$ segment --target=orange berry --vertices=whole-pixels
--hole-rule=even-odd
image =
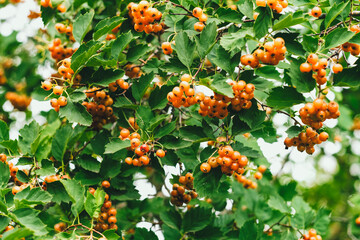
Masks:
[[[203,173],[208,173],[211,169],[211,165],[209,163],[205,162],[201,164],[200,169]]]
[[[111,187],[110,186],[110,182],[106,180],[105,179],[102,183],[102,187],[107,188]]]
[[[61,86],[55,86],[53,89],[53,93],[56,95],[61,95],[63,92],[63,87]]]
[[[307,59],[307,61],[311,64],[316,64],[318,61],[318,56],[315,54],[310,54]]]
[[[300,71],[304,73],[306,72],[310,72],[312,70],[312,66],[311,68],[310,64],[305,62],[306,63],[302,63],[300,66]]]
[[[357,217],[355,221],[356,225],[360,225],[360,217]]]
[[[320,17],[321,13],[322,15],[322,11],[320,7],[317,6],[315,7],[311,10],[311,14],[312,16],[317,18]]]
[[[254,175],[255,179],[260,180],[263,176],[261,172],[256,172]]]
[[[264,173],[266,171],[267,167],[263,165],[261,165],[258,167],[258,171],[261,173]]]
[[[163,158],[165,155],[165,151],[161,149],[159,149],[156,151],[156,155],[161,158]]]
[[[60,107],[66,106],[67,104],[67,98],[64,96],[60,96],[57,100],[58,103]]]
[[[194,30],[198,32],[201,32],[203,29],[205,25],[203,24],[205,23],[199,22],[198,22],[194,24]]]
[[[200,22],[206,22],[208,18],[206,14],[203,13],[199,18],[198,18]]]
[[[328,133],[324,132],[321,132],[319,135],[319,140],[323,142],[327,140],[329,136]]]
[[[42,82],[42,88],[47,91],[51,90],[52,86],[52,83],[50,81],[46,80],[47,81]]]
[[[266,0],[256,0],[256,5],[260,7],[266,7]]]
[[[193,9],[193,16],[198,18],[203,14],[203,10],[199,7],[197,7]]]
[[[343,68],[344,67],[340,64],[334,64],[332,70],[333,68],[333,72],[336,74],[340,72],[342,72]]]

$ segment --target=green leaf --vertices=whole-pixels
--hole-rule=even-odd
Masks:
[[[211,134],[210,136],[205,132],[203,127],[191,126],[186,126],[179,129],[179,136],[185,140],[189,140],[195,142],[203,142],[210,139],[211,138]],[[214,138],[213,135],[212,137]]]
[[[241,227],[239,237],[238,239],[240,240],[257,239],[258,239],[258,229],[257,224],[253,221],[249,220],[251,221],[248,221]]]
[[[49,7],[42,7],[41,5],[41,16],[44,26],[46,26],[53,18],[56,14],[57,10]]]
[[[124,21],[126,19],[119,16],[115,16],[111,18],[109,17],[102,20],[95,26],[95,31],[93,35],[93,38],[96,40],[100,38],[102,36],[110,31]]]
[[[36,174],[40,175],[41,176],[46,176],[55,174],[55,170],[52,162],[48,160],[44,159],[41,162],[41,168],[40,168],[36,170]]]
[[[319,38],[317,37],[310,36],[306,35],[303,35],[303,41],[301,43],[304,48],[306,51],[311,53],[316,52],[318,45]]]
[[[71,65],[71,69],[76,73],[83,68],[90,59],[95,55],[97,51],[102,45],[101,43],[93,40],[90,41],[82,44],[78,49],[72,56]]]
[[[93,75],[91,79],[91,83],[92,82],[96,85],[107,87],[110,83],[114,82],[118,79],[122,78],[124,75],[124,71],[119,69],[115,70],[112,69],[104,70],[101,66]]]
[[[253,1],[251,0],[242,0],[244,1],[240,1],[238,6],[237,6],[239,11],[244,15],[251,19],[253,18]]]
[[[104,230],[103,234],[106,238],[108,240],[117,240],[122,238],[117,234],[116,233],[115,229],[110,229],[105,231]]]
[[[156,87],[151,93],[149,99],[149,104],[152,110],[162,109],[165,108],[168,103],[167,96],[167,94],[174,88],[171,86],[162,86],[160,89],[157,85]]]
[[[80,90],[76,90],[74,91],[69,94],[69,98],[70,98],[72,102],[84,102],[82,101],[86,99],[86,94],[82,91]]]
[[[215,92],[219,94],[221,94],[231,98],[234,97],[232,88],[226,81],[227,79],[223,76],[219,74],[215,74],[217,75],[214,75],[214,79],[212,81],[210,78],[206,78],[200,79],[200,84],[205,86],[209,88]]]
[[[176,128],[176,123],[177,122],[173,121],[169,123],[160,128],[159,128],[155,131],[154,136],[156,138],[160,138],[169,134],[175,130]]]
[[[33,231],[35,236],[41,236],[47,234],[48,232],[46,229],[46,225],[42,222],[38,216],[39,212],[33,209],[29,208],[21,208],[14,211],[13,212],[13,213],[20,224],[24,226],[28,229],[32,231]]]
[[[97,173],[99,173],[101,165],[101,164],[97,159],[92,157],[89,155],[81,155],[76,161],[80,166],[86,170]]]
[[[348,41],[351,43],[360,44],[360,34],[355,34],[354,37],[353,37]]]
[[[114,140],[109,143],[105,145],[105,154],[110,154],[115,153],[121,150],[131,146],[131,144],[129,140],[123,140],[116,138]]]
[[[269,96],[266,100],[267,104],[268,105],[277,109],[281,109],[291,107],[297,104],[303,103],[305,100],[304,96],[298,92],[297,92],[295,88],[284,86],[286,87],[278,87],[274,88],[270,91]]]
[[[4,121],[0,120],[0,142],[5,140],[9,140],[9,129],[7,125]]]
[[[138,107],[138,105],[132,103],[131,100],[130,100],[126,97],[117,97],[114,104],[113,103],[113,107],[119,108],[132,109],[137,109]]]
[[[243,23],[242,19],[242,15],[238,13],[239,12],[233,10],[229,8],[225,8],[219,7],[221,8],[218,8],[215,14],[220,19],[228,22],[239,23]]]
[[[35,204],[45,204],[50,202],[52,198],[52,195],[38,187],[36,188],[30,189],[28,186],[27,188],[21,191],[15,195],[14,199],[20,201],[21,201],[21,203],[30,205]]]
[[[316,215],[314,227],[318,233],[318,234],[325,235],[327,232],[329,228],[330,222],[330,217],[331,211],[327,209],[323,208],[321,208],[317,211]]]
[[[0,145],[7,149],[13,154],[18,154],[19,149],[18,145],[18,141],[16,140],[7,140],[3,141],[0,141]]]
[[[89,216],[93,218],[98,218],[99,216],[100,211],[105,199],[105,192],[99,188],[98,187],[93,196],[88,190],[87,195],[85,202],[85,209]]]
[[[333,5],[329,11],[326,15],[324,23],[325,25],[325,29],[327,29],[336,18],[337,16],[341,14],[348,5],[351,2],[344,3],[346,2],[341,2],[343,3]]]
[[[300,24],[308,20],[304,19],[306,18],[301,17],[293,18],[293,14],[291,13],[290,13],[286,15],[281,16],[279,20],[275,21],[275,23],[273,27],[273,31],[275,31],[283,29],[296,25]]]
[[[73,27],[73,35],[76,41],[80,43],[81,43],[83,39],[87,33],[90,29],[92,21],[93,18],[95,13],[93,9],[90,10],[90,11],[84,14],[77,17],[74,22]]]
[[[242,50],[245,45],[246,41],[246,38],[255,36],[252,28],[244,28],[234,33],[230,33],[225,35],[221,37],[220,41],[220,45],[226,50],[231,52],[232,51],[238,52]]]
[[[127,55],[126,54],[128,62],[133,62],[138,60],[139,58],[144,56],[147,53],[152,50],[152,48],[145,44],[139,44],[141,45],[137,45],[129,49]]]
[[[192,145],[192,142],[183,140],[174,136],[170,135],[165,135],[167,136],[162,137],[159,141],[164,147],[168,149],[172,149],[177,150],[175,149],[180,149],[188,147]]]
[[[173,229],[180,230],[181,224],[182,221],[181,216],[175,209],[170,208],[166,211],[162,211],[160,214],[160,219],[168,226]]]
[[[306,229],[311,222],[315,216],[314,212],[308,204],[299,196],[295,196],[293,200],[292,201],[292,206],[296,212],[295,211],[295,215],[292,218],[292,225],[298,228],[302,229]]]
[[[272,79],[280,81],[282,81],[282,77],[281,79],[280,74],[276,68],[276,67],[268,65],[269,66],[264,66],[256,69],[255,72],[255,74],[266,79]]]
[[[271,27],[271,21],[272,15],[271,11],[269,7],[265,7],[267,8],[257,8],[261,11],[260,12],[254,24],[254,28],[255,36],[259,39],[265,36],[269,31],[269,27]]]
[[[92,123],[92,116],[88,113],[86,109],[82,104],[78,103],[74,103],[70,101],[68,101],[68,103],[65,107],[61,107],[59,112],[59,116],[62,117],[66,117],[67,120],[71,123],[78,123],[85,126],[90,126]]]
[[[281,240],[298,240],[297,233],[295,230],[290,229],[286,229],[283,233],[282,231],[281,238]]]
[[[326,35],[324,39],[325,43],[325,49],[328,49],[336,47],[344,43],[349,41],[355,34],[355,33],[348,30],[348,28],[338,28]]]
[[[133,85],[131,87],[132,93],[134,98],[138,101],[140,101],[143,97],[147,89],[154,78],[154,74],[153,73],[149,73],[151,74],[143,75],[138,79],[134,79]]]
[[[11,220],[11,219],[5,216],[0,215],[0,232],[2,232],[9,224]]]
[[[222,173],[220,167],[212,169],[209,173],[203,173],[200,169],[200,165],[202,164],[200,164],[196,166],[194,173],[194,189],[195,187],[197,193],[201,196],[206,196],[210,197],[217,194],[219,185],[220,183],[220,178],[222,177]]]
[[[0,162],[0,189],[5,188],[7,185],[9,181],[10,177],[10,173],[9,166],[6,164],[2,162]]]
[[[70,179],[66,180],[60,180],[69,196],[71,199],[72,203],[71,210],[74,216],[77,217],[82,211],[84,207],[85,195],[84,197],[85,192],[85,188],[76,180]]]
[[[360,82],[358,77],[360,73],[359,69],[357,68],[345,68],[347,69],[343,69],[343,71],[339,73],[334,75],[334,85],[337,86],[356,87],[360,86]]]
[[[193,232],[198,231],[203,229],[210,223],[212,219],[212,215],[211,208],[200,207],[196,207],[185,213],[184,218],[182,222],[182,228],[184,232]]]
[[[34,232],[29,229],[25,228],[17,228],[10,231],[5,232],[3,235],[2,240],[19,240],[29,236],[32,236]]]
[[[286,202],[279,196],[270,196],[269,200],[267,202],[268,205],[273,209],[280,211],[282,213],[289,214],[291,210],[289,206],[287,206]]]
[[[277,139],[276,130],[273,125],[272,122],[268,121],[264,122],[263,122],[260,129],[251,132],[252,135],[257,138],[263,138],[266,142],[271,143],[275,142],[279,139]]]
[[[193,61],[193,56],[195,47],[195,43],[191,42],[189,38],[185,32],[181,31],[176,35],[175,40],[175,46],[173,46],[174,50],[175,50],[180,61],[188,68],[190,68]]]
[[[203,58],[208,54],[211,49],[211,47],[215,42],[215,41],[217,34],[217,26],[215,22],[212,22],[205,27],[201,33],[199,38],[195,37],[196,42],[197,50],[201,58]]]
[[[302,130],[302,128],[298,126],[292,126],[286,130],[286,132],[289,138],[292,138],[298,136],[298,135]]]
[[[236,66],[238,66],[240,59],[240,58],[237,53],[235,56],[231,57],[231,54],[224,49],[221,45],[216,44],[208,56],[209,60],[217,66],[224,70],[231,75],[234,71]]]
[[[165,114],[161,114],[163,115],[158,115],[153,118],[149,123],[149,128],[147,130],[151,132],[159,125],[169,116]]]
[[[117,60],[122,52],[126,47],[134,38],[130,30],[129,32],[121,34],[119,37],[117,37],[113,44],[111,48],[111,56]]]
[[[300,70],[300,66],[304,61],[301,59],[289,59],[291,64],[290,67],[289,71],[286,71],[286,74],[290,77],[292,85],[295,86],[297,91],[303,93],[312,91],[315,88],[316,84],[315,78],[314,80],[311,72],[307,73],[302,73]]]
[[[31,144],[34,142],[38,135],[40,131],[40,127],[38,123],[36,121],[32,121],[29,125],[26,125],[19,131],[21,136],[19,138],[19,147],[23,154],[32,153],[31,148]]]
[[[69,125],[65,125],[65,126],[57,130],[55,135],[53,139],[51,148],[52,154],[55,159],[59,161],[63,161],[63,159],[65,152],[66,151],[68,142],[71,136],[71,134],[73,130],[71,126]]]
[[[252,103],[252,105],[250,109],[242,109],[238,114],[239,119],[245,122],[251,129],[255,129],[259,126],[264,122],[266,116],[266,112],[264,111],[260,111],[257,106],[257,104],[255,100],[253,100]]]

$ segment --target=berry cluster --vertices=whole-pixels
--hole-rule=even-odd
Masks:
[[[286,148],[293,147],[291,146],[297,147],[297,150],[301,152],[306,151],[307,154],[313,154],[315,150],[314,145],[316,144],[320,144],[328,139],[329,135],[325,132],[318,133],[313,129],[314,128],[308,127],[305,132],[300,132],[298,136],[297,137],[289,138],[287,137],[284,141]]]
[[[322,13],[322,9],[318,6],[314,6],[316,7],[312,8],[309,14],[314,17],[317,18],[319,18],[320,17]]]
[[[307,234],[305,234],[298,240],[322,240],[322,237],[319,235],[317,233],[315,229],[310,229]]]
[[[239,111],[242,109],[247,109],[251,108],[252,104],[251,99],[255,98],[254,97],[255,86],[254,85],[250,83],[246,84],[246,82],[242,80],[241,80],[237,82],[235,81],[231,81],[230,84],[232,87],[235,97],[231,99],[232,110]]]
[[[236,180],[240,183],[242,183],[245,188],[256,189],[257,187],[257,183],[254,181],[250,179],[245,177],[241,172],[239,173],[234,173],[234,176]],[[266,166],[262,165],[260,165],[257,170],[253,175],[253,177],[257,180],[261,180],[263,176],[263,174],[266,170],[267,169]]]
[[[136,132],[130,133],[129,129],[124,128],[120,131],[120,135],[119,138],[123,140],[127,140],[126,139],[130,140],[131,145],[132,146],[128,149],[134,151],[137,157],[132,158],[130,157],[125,158],[125,162],[129,165],[138,166],[148,165],[150,163],[150,159],[149,155],[150,147],[146,143],[142,144],[140,139],[141,137],[139,133]]]
[[[200,105],[199,114],[204,117],[204,116],[208,116],[211,118],[215,117],[221,119],[225,118],[228,114],[228,110],[227,108],[228,104],[231,100],[232,99],[228,97],[220,94],[214,93],[214,96],[206,96],[201,100],[200,98]]]
[[[129,87],[129,83],[125,81],[123,80],[125,79],[119,79],[114,82],[109,84],[108,87],[109,91],[112,92],[116,92],[119,88],[123,90],[127,90]]]
[[[93,122],[92,127],[97,128],[95,129],[100,129],[107,123],[115,121],[116,117],[113,113],[113,108],[111,107],[113,104],[113,100],[107,92],[96,87],[86,90],[85,93],[88,99],[90,100],[87,102],[85,101],[81,104],[86,107],[87,111],[91,114],[93,118]]]
[[[183,76],[181,79],[182,80],[178,87],[174,87],[172,91],[168,93],[167,97],[168,101],[172,103],[175,108],[178,108],[182,106],[187,107],[194,105],[196,102],[200,101],[204,98],[204,94],[202,93],[197,93],[195,96],[195,90],[191,86],[189,82],[188,78]],[[189,77],[191,80],[190,76]]]
[[[21,111],[25,111],[30,104],[32,100],[32,98],[28,96],[23,94],[19,94],[15,92],[8,92],[5,94],[5,98],[10,101],[14,108],[19,110]]]
[[[327,82],[326,73],[326,69],[328,65],[328,60],[324,58],[319,59],[319,57],[315,54],[310,54],[307,59],[307,62],[301,64],[300,67],[300,71],[303,72],[308,72],[312,71],[314,72],[313,77],[316,81],[318,85],[322,85],[326,83]],[[333,72],[336,74],[342,71],[343,69],[342,65],[337,63],[333,65]]]
[[[53,41],[52,45],[48,48],[51,53],[51,57],[57,61],[63,60],[63,59],[71,57],[72,55],[75,51],[74,49],[64,46],[61,45],[61,41],[59,38],[55,38]]]
[[[133,64],[129,64],[125,66],[125,75],[129,77],[130,78],[139,78],[141,75],[140,67],[137,66]]]
[[[310,126],[316,130],[320,129],[323,125],[323,122],[327,119],[335,119],[339,117],[340,115],[339,107],[337,103],[333,101],[332,101],[328,103],[324,102],[322,99],[318,98],[313,101],[313,103],[309,103],[305,104],[305,106],[301,108],[299,112],[301,119],[303,123]]]
[[[173,183],[173,189],[170,194],[171,196],[170,202],[174,205],[177,206],[182,206],[184,203],[187,204],[193,199],[197,198],[198,194],[196,192],[193,188],[193,182],[194,178],[192,173],[186,173],[186,175],[184,176],[180,176],[179,179],[179,184],[175,183],[174,185]]]
[[[68,38],[73,42],[75,42],[76,41],[73,35],[73,28],[71,24],[67,26],[66,26],[62,23],[56,23],[55,25],[55,29],[61,34],[65,33],[65,34],[70,37]]]
[[[100,231],[105,231],[109,229],[113,229],[117,230],[118,228],[116,224],[117,220],[116,216],[117,212],[115,208],[112,207],[112,203],[109,199],[109,195],[107,194],[106,193],[104,202],[102,207],[101,208],[100,216],[96,219],[95,230]],[[92,195],[94,195],[96,190],[90,186],[89,191]],[[102,185],[103,185],[105,181],[104,181]]]
[[[47,81],[42,82],[42,88],[47,91],[51,90],[52,88],[54,94],[59,96],[59,98],[54,98],[50,100],[50,104],[54,109],[57,112],[61,109],[59,108],[67,105],[67,99],[65,96],[61,96],[64,90],[62,86],[56,85],[54,87],[50,80],[45,80]]]
[[[280,61],[285,59],[285,54],[287,50],[285,46],[285,42],[283,38],[279,37],[272,41],[264,43],[263,47],[264,49],[259,48],[252,53],[254,54],[248,54],[241,56],[241,64],[245,66],[249,66],[253,68],[261,67],[260,66],[260,61],[265,64],[273,65],[277,65]]]
[[[46,8],[48,7],[53,8],[51,1],[52,0],[41,0],[40,4],[41,6]],[[57,7],[57,10],[62,13],[63,13],[67,10],[66,9],[65,5],[61,4],[60,3]]]
[[[205,26],[204,24],[207,20],[208,18],[207,16],[200,7],[197,7],[193,9],[192,13],[194,17],[198,18],[199,22],[195,23],[194,26],[194,30],[198,32],[201,32]]]
[[[134,25],[134,30],[138,32],[143,32],[143,31],[148,34],[152,33],[152,32],[156,33],[162,31],[163,27],[163,25],[157,21],[161,21],[162,13],[155,8],[151,7],[150,8],[150,3],[147,1],[142,1],[138,4],[136,4],[132,2],[128,4],[129,16],[132,20]]]
[[[341,46],[343,51],[346,52],[350,52],[350,54],[354,56],[358,56],[360,53],[360,45],[358,44],[346,42]],[[360,32],[360,28],[359,25],[353,25],[352,27],[351,25],[350,31],[355,32],[356,34]]]
[[[266,7],[267,4],[272,10],[273,10],[277,13],[281,13],[283,9],[287,7],[288,5],[288,1],[286,0],[256,0],[256,5],[262,7]]]

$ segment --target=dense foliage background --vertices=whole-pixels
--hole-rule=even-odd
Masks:
[[[359,1],[247,0],[230,1],[214,0],[168,0],[155,2],[119,0],[42,0],[28,15],[29,23],[17,31],[8,30],[14,21],[0,16],[0,75],[0,231],[2,239],[292,239],[360,239],[360,196],[359,192],[360,160],[360,95],[359,88],[360,20]],[[21,9],[32,1],[0,0],[0,10]],[[30,37],[24,37],[25,28],[41,19],[43,27]]]

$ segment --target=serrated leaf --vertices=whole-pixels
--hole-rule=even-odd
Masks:
[[[16,200],[21,201],[22,204],[26,204],[30,205],[35,204],[45,204],[50,202],[52,198],[52,195],[38,187],[36,188],[30,189],[29,187],[25,189],[16,194],[14,198]]]
[[[210,197],[217,194],[217,192],[220,182],[220,178],[222,177],[222,173],[219,166],[219,168],[210,169],[212,170],[208,173],[203,173],[200,169],[200,165],[202,164],[200,164],[196,166],[194,173],[194,187],[199,195],[203,197],[204,196]]]
[[[66,179],[68,180],[60,180],[60,181],[63,185],[67,193],[68,194],[72,201],[71,211],[76,218],[80,213],[81,213],[84,208],[84,204],[85,198],[84,193],[85,195],[85,188],[76,180],[70,179]]]
[[[175,39],[175,46],[173,46],[174,50],[175,50],[180,61],[188,68],[190,68],[193,61],[193,56],[195,47],[195,43],[191,42],[188,36],[184,31],[180,31],[176,36]]]
[[[184,218],[182,222],[182,230],[185,232],[193,232],[198,231],[203,229],[210,223],[212,219],[212,215],[211,208],[199,207],[190,210],[185,213]]]
[[[209,88],[215,92],[219,94],[221,94],[231,98],[234,97],[232,88],[226,81],[227,79],[223,76],[219,74],[216,74],[213,79],[208,78],[200,79],[200,84],[205,86]]]
[[[273,31],[275,31],[283,29],[296,25],[300,24],[308,20],[304,19],[306,18],[301,17],[293,18],[293,14],[291,13],[287,14],[289,15],[285,15],[282,17],[277,21],[275,21],[275,23],[273,27]]]
[[[326,14],[324,23],[325,25],[325,29],[327,29],[336,18],[337,16],[341,14],[348,5],[351,2],[344,3],[346,2],[343,2],[337,5],[338,4],[332,5],[328,13]]]
[[[105,154],[110,154],[115,153],[121,150],[131,146],[131,144],[129,140],[123,140],[116,138],[109,143],[105,145]]]
[[[90,29],[92,21],[93,18],[95,13],[93,9],[90,10],[90,11],[84,14],[77,17],[74,22],[73,27],[73,35],[76,41],[80,43],[81,43],[86,34]]]
[[[100,42],[97,42],[93,40],[90,41],[82,44],[78,49],[72,56],[71,65],[71,69],[76,73],[80,71],[86,64],[96,53],[102,45]]]
[[[71,134],[73,130],[70,125],[67,125],[57,130],[55,135],[52,141],[51,151],[54,158],[59,161],[63,161],[63,159],[67,146],[69,140],[71,136]]]
[[[239,12],[233,10],[229,8],[223,8],[221,7],[217,9],[215,14],[216,14],[219,19],[229,22],[238,23],[243,23],[242,19],[242,15],[238,13]]]
[[[59,116],[62,117],[66,117],[67,120],[71,123],[78,123],[85,126],[90,126],[92,123],[92,117],[90,114],[82,104],[78,103],[74,103],[70,101],[68,101],[68,103],[65,107],[61,107],[59,112]]]
[[[270,196],[269,200],[267,202],[269,206],[270,207],[283,213],[288,214],[290,213],[290,208],[283,199],[279,196]]]
[[[300,66],[304,61],[301,59],[290,59],[290,63],[291,63],[289,71],[286,71],[286,73],[290,78],[292,85],[295,86],[297,91],[302,93],[309,92],[315,88],[316,84],[316,82],[314,78],[313,80],[312,73],[302,73],[300,70]]]
[[[111,83],[116,81],[116,80],[121,78],[123,77],[125,73],[123,70],[119,69],[115,70],[111,69],[104,70],[101,66],[93,75],[90,81],[96,85],[106,87]]]
[[[259,8],[260,12],[256,20],[255,19],[254,28],[255,36],[259,39],[263,37],[269,32],[269,28],[271,27],[271,23],[272,13],[269,7],[265,7],[267,8]]]
[[[215,22],[212,22],[205,27],[201,33],[199,38],[195,37],[197,50],[201,58],[204,58],[208,53],[211,49],[210,47],[215,43],[215,41],[217,34],[217,26]]]
[[[173,229],[180,230],[181,224],[181,215],[174,209],[171,208],[166,211],[162,211],[160,214],[160,219],[168,226]]]
[[[185,148],[191,146],[193,143],[189,141],[186,141],[171,135],[167,135],[163,137],[158,141],[166,148],[169,149],[175,149],[173,150]]]
[[[213,134],[206,133],[202,127],[192,126],[186,126],[179,129],[179,136],[185,140],[189,140],[195,142],[202,142],[207,140],[211,138],[211,137],[215,138],[211,135]]]
[[[154,136],[156,138],[160,138],[169,134],[175,130],[176,128],[176,123],[177,122],[173,121],[169,123],[160,128],[159,128],[155,131]]]
[[[9,129],[7,125],[4,121],[0,120],[0,142],[5,140],[9,140]]]
[[[238,52],[242,50],[245,45],[246,41],[245,37],[253,37],[254,33],[252,28],[243,28],[245,29],[241,29],[237,32],[224,35],[220,40],[220,45],[226,50],[232,52],[230,51],[234,51]]]
[[[291,107],[297,104],[303,103],[305,100],[304,96],[298,92],[297,92],[295,88],[289,87],[276,87],[278,88],[274,88],[270,91],[269,96],[266,100],[267,104],[268,105],[277,109],[281,109]]]
[[[141,57],[142,57],[147,53],[152,50],[152,48],[145,44],[140,44],[130,48],[127,53],[127,61],[132,62],[136,61]]]
[[[253,1],[251,0],[242,0],[244,1],[240,1],[238,6],[237,6],[239,11],[244,15],[251,19],[253,18]]]
[[[2,162],[0,162],[0,189],[5,188],[7,185],[9,181],[10,177],[10,173],[9,166],[6,164]]]
[[[80,166],[86,170],[97,173],[99,173],[101,165],[101,164],[97,159],[92,157],[89,155],[81,155],[76,161]]]
[[[26,237],[33,235],[33,231],[29,230],[31,229],[23,228],[17,228],[10,231],[5,232],[3,235],[2,240],[20,240]]]
[[[42,236],[48,233],[46,229],[46,225],[42,222],[38,216],[39,212],[33,209],[29,208],[21,208],[14,211],[13,212],[13,213],[20,224],[24,226],[28,229],[32,231],[33,231],[35,236]]]
[[[149,73],[151,74],[143,75],[138,79],[134,79],[133,85],[131,87],[132,93],[134,98],[138,101],[140,101],[144,95],[147,89],[154,78],[154,74],[153,73]]]
[[[130,31],[129,32],[121,34],[119,37],[117,37],[113,44],[111,48],[111,56],[115,59],[117,60],[122,52],[126,47],[134,38]]]
[[[9,224],[11,219],[8,217],[0,215],[0,232],[4,232],[3,231],[8,225]]]
[[[109,17],[100,21],[95,27],[95,33],[94,31],[93,37],[95,40],[99,39],[99,38],[110,31],[124,21],[126,19],[119,16],[115,16],[111,18]]]
[[[149,104],[152,110],[162,109],[166,107],[167,103],[168,105],[167,94],[174,88],[171,86],[163,86],[160,88],[157,86],[151,93],[149,99]]]
[[[338,28],[326,35],[324,39],[325,43],[325,49],[328,49],[336,47],[344,43],[349,41],[355,34],[355,33],[348,30],[348,28]]]
[[[345,68],[347,69],[343,69],[343,71],[339,73],[334,75],[334,85],[337,86],[357,87],[360,86],[360,82],[358,77],[360,73],[359,69],[357,68]]]
[[[89,215],[89,216],[94,218],[98,218],[99,216],[100,211],[105,199],[105,192],[99,188],[98,188],[93,195],[88,191],[84,206],[86,211]]]
[[[168,117],[168,115],[162,114],[163,115],[158,115],[153,118],[149,123],[149,126],[148,131],[152,132],[156,127]]]

